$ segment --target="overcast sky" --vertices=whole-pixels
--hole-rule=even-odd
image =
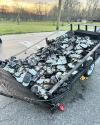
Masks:
[[[0,0],[0,2],[7,2],[7,3],[11,1],[17,1],[21,2],[19,1],[28,2],[38,2],[36,3],[40,2],[44,2],[51,3],[58,2],[58,0]],[[82,2],[87,1],[85,0],[78,0]]]
[[[20,1],[18,2],[23,2],[23,4],[26,3],[26,4],[31,3],[50,3],[51,4],[56,3],[57,5],[58,1],[59,0],[0,0],[0,4],[10,4],[8,5],[15,4],[13,3]],[[79,0],[80,2],[85,3],[86,0]]]
[[[20,0],[18,1],[23,1],[30,2],[28,1],[33,2],[44,2],[51,3],[58,2],[58,0]],[[81,2],[86,2],[86,0],[78,0]]]
[[[57,2],[59,0],[20,0],[18,1],[23,1],[30,2],[28,1],[33,2],[51,2],[49,3],[53,2]]]

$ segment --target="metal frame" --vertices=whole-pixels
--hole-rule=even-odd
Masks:
[[[76,26],[78,31],[79,29],[80,31],[82,25],[83,26],[85,27],[85,31],[88,31],[88,28],[89,26],[94,27],[94,32],[97,32],[97,28],[100,27],[100,25],[87,24],[68,24],[69,27],[70,25],[70,30],[73,31],[73,26]],[[92,32],[93,32],[93,31],[92,30]]]

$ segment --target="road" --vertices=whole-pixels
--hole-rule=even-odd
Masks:
[[[64,102],[65,106],[65,111],[63,112],[58,111],[53,114],[50,113],[47,109],[40,107],[37,105],[30,104],[19,100],[9,98],[2,96],[0,96],[0,125],[100,125],[100,59],[99,59],[96,64],[95,70],[92,76],[87,80],[83,82],[80,81],[75,84],[72,91],[66,95],[66,98]],[[45,37],[45,35],[49,35],[52,33],[33,33],[29,34],[13,35],[3,36],[1,37],[3,41],[3,43],[0,47],[0,58],[3,59],[8,58],[13,55],[29,46]]]

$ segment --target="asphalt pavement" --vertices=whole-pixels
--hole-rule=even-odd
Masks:
[[[64,101],[65,107],[65,111],[63,112],[57,111],[53,114],[47,109],[34,104],[29,104],[29,103],[14,99],[8,98],[9,97],[0,96],[0,125],[100,125],[100,58],[96,63],[95,69],[93,74],[88,80],[84,81],[78,81],[74,86],[72,91],[66,95],[66,97]],[[13,55],[25,49],[35,43],[46,37],[48,35],[53,34],[51,33],[30,33],[32,34],[10,35],[6,36],[8,35],[1,36],[3,43],[0,47],[0,59],[3,59],[8,58]],[[45,42],[43,40],[42,44],[43,46]],[[33,50],[35,49],[31,49],[31,51]]]

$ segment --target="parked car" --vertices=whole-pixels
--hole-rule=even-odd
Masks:
[[[0,43],[2,43],[2,39],[0,37]]]

